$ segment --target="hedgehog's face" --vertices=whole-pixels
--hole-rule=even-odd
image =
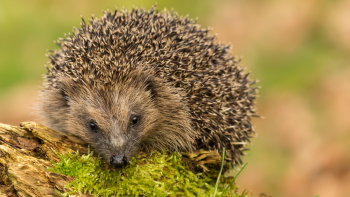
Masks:
[[[179,95],[175,89],[167,86],[158,79],[148,74],[144,74],[140,71],[134,71],[129,74],[129,79],[116,84],[112,87],[106,87],[98,85],[93,86],[82,83],[77,83],[67,77],[62,77],[58,78],[59,90],[50,87],[45,91],[47,95],[42,105],[42,109],[50,127],[62,131],[74,134],[80,137],[91,145],[105,160],[110,162],[111,166],[115,168],[124,167],[136,152],[140,149],[148,151],[155,148],[169,150],[190,150],[195,138],[188,116],[186,108]]]
[[[105,92],[102,94],[110,94],[106,96],[112,99],[107,101],[99,96],[95,97],[94,100],[79,101],[79,106],[72,105],[72,110],[79,112],[74,114],[82,113],[84,117],[78,117],[76,120],[79,124],[74,123],[72,126],[78,125],[78,127],[73,129],[78,132],[84,139],[94,146],[95,149],[105,160],[110,161],[111,166],[115,168],[124,167],[140,146],[144,137],[155,129],[159,113],[156,107],[152,104],[151,99],[146,91],[142,89],[137,90],[132,88],[126,89],[123,88],[122,90],[118,89],[112,92]],[[108,104],[103,102],[111,102]]]
[[[68,96],[68,103],[70,110],[69,115],[71,119],[67,128],[68,132],[76,134],[92,145],[97,152],[107,161],[109,161],[112,167],[117,168],[124,167],[141,146],[145,138],[152,133],[156,133],[157,125],[162,119],[158,109],[152,100],[152,93],[145,85],[149,83],[143,83],[137,84],[138,82],[134,83],[121,83],[112,88],[93,88],[82,86],[76,88],[74,94],[67,92]]]

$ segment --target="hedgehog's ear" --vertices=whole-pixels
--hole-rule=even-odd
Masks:
[[[64,106],[68,106],[68,102],[69,98],[65,90],[61,88],[60,89],[60,93],[63,99],[62,101],[64,101],[66,105]]]
[[[76,93],[77,89],[75,84],[72,80],[67,77],[60,77],[59,76],[57,85],[58,85],[59,92],[61,99],[60,99],[62,103],[65,103],[65,106],[68,107],[69,107],[69,101],[72,94]]]
[[[61,108],[68,108],[69,106],[68,102],[69,100],[68,94],[67,93],[65,89],[63,84],[61,83],[57,83],[56,96],[55,101],[56,101],[58,105],[59,104]]]
[[[44,124],[55,130],[63,131],[65,130],[64,126],[65,122],[68,116],[70,106],[69,106],[66,93],[59,87],[59,82],[55,87],[51,84],[47,82],[44,82],[43,87],[40,91],[40,95],[39,102],[37,102],[35,112],[39,117]]]
[[[151,93],[150,94],[150,95],[152,99],[155,98],[156,98],[156,92],[155,88],[156,89],[154,81],[151,79],[147,79],[145,82],[145,90]]]

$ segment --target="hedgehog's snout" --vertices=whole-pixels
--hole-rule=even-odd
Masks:
[[[125,155],[124,154],[118,155],[112,154],[111,158],[110,159],[110,165],[114,168],[124,168],[127,164],[127,159]]]

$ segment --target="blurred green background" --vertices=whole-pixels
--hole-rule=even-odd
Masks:
[[[195,0],[189,1],[182,0],[172,1],[158,0],[159,10],[172,8],[183,16],[189,14],[190,18],[198,18],[198,23],[205,27],[213,27],[212,34],[218,33],[219,40],[224,43],[232,43],[233,47],[232,53],[243,58],[241,66],[247,67],[247,71],[251,71],[252,77],[260,80],[260,96],[257,100],[258,112],[265,119],[254,119],[253,123],[258,134],[258,138],[252,140],[253,145],[244,160],[249,163],[236,182],[241,188],[250,190],[255,196],[263,192],[275,197],[334,196],[341,197],[350,196],[350,35],[350,0],[233,0]],[[48,62],[46,55],[48,49],[57,49],[53,41],[71,31],[73,26],[80,27],[80,14],[89,19],[92,13],[99,17],[105,9],[113,10],[115,6],[131,9],[133,5],[149,9],[155,0],[132,1],[88,0],[64,0],[58,1],[36,0],[0,0],[0,122],[17,125],[22,121],[38,119],[30,113],[36,97],[42,74],[46,72],[44,65]]]

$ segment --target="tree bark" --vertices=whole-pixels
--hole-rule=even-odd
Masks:
[[[60,196],[54,191],[67,192],[65,185],[74,178],[48,171],[47,167],[52,166],[50,161],[58,161],[58,158],[51,149],[61,153],[74,152],[78,149],[80,153],[86,154],[88,151],[88,145],[77,137],[56,131],[34,122],[22,122],[19,127],[0,123],[0,170],[1,174],[0,187],[0,196]]]

